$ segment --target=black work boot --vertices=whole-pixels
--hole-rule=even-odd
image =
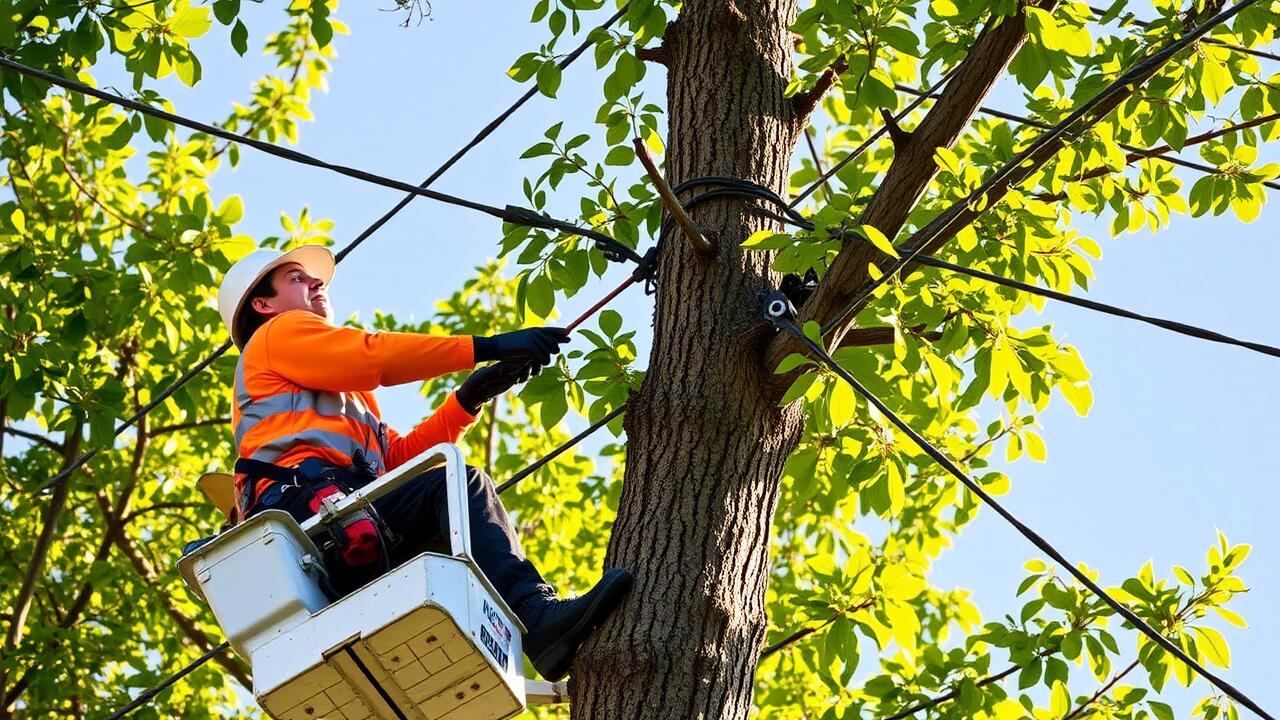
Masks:
[[[567,674],[579,646],[611,613],[626,595],[632,584],[632,576],[626,569],[614,568],[605,572],[601,579],[589,592],[573,599],[557,599],[549,597],[534,597],[522,603],[518,614],[528,631],[523,640],[523,649],[537,671],[546,679],[555,682]]]

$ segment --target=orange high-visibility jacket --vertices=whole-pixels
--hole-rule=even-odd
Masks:
[[[372,391],[375,387],[418,381],[474,367],[473,340],[470,336],[449,337],[389,332],[368,333],[354,328],[331,326],[321,317],[304,310],[291,310],[271,319],[254,333],[243,351],[236,368],[233,422],[239,456],[291,467],[312,456],[342,467],[350,466],[356,449],[372,459],[379,475],[440,442],[455,442],[474,419],[451,393],[438,410],[403,437],[383,423]],[[237,501],[243,489],[243,476],[236,478]],[[258,492],[270,483],[261,480]]]

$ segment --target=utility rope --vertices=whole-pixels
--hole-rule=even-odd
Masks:
[[[944,454],[912,428],[803,332],[793,321],[789,302],[780,292],[773,292],[766,299],[765,315],[774,326],[787,332],[803,345],[830,370],[847,383],[912,440],[928,455],[1008,522],[1023,536],[1067,571],[1079,582],[1153,642],[1192,669],[1234,700],[1267,720],[1276,720],[1246,695],[1205,668],[1109,594],[1042,537],[1006,509]]]
[[[966,209],[983,201],[987,192],[1000,183],[1005,181],[1036,153],[1069,132],[1099,104],[1129,86],[1141,84],[1147,76],[1152,75],[1174,56],[1214,28],[1225,22],[1259,0],[1240,0],[1236,4],[1194,28],[1162,50],[1155,53],[1135,65],[1053,127],[1043,133],[1030,145],[998,169],[966,198],[951,205],[929,225],[935,229],[922,239],[878,278],[869,282],[846,303],[832,321],[822,327],[824,336],[837,327],[877,289],[925,249],[933,240],[949,231]],[[1085,128],[1101,120],[1101,116],[1085,124]]]
[[[233,347],[229,339],[199,362],[130,417],[116,427],[111,437],[112,441]],[[420,186],[423,190],[441,176],[472,149],[485,139],[537,92],[536,86],[530,89],[477,133],[475,137],[455,153],[431,174]],[[335,264],[340,262],[361,243],[378,230],[414,198],[418,197],[418,192],[411,192],[392,209],[363,231],[335,256]],[[99,447],[85,452],[70,465],[38,490],[37,494],[45,494],[65,480],[103,449]],[[594,42],[590,32],[586,39],[560,62],[558,66],[562,71],[576,59]],[[606,29],[619,19],[631,5],[629,0],[617,12],[596,29]],[[0,62],[5,59],[0,54]]]
[[[45,81],[76,93],[89,96],[219,138],[251,147],[262,152],[294,162],[328,170],[356,179],[484,213],[507,222],[582,236],[593,240],[610,259],[626,259],[639,264],[641,258],[632,249],[605,234],[550,217],[529,209],[511,205],[501,208],[484,204],[350,167],[325,161],[295,150],[252,138],[178,115],[19,63],[0,54],[0,66],[30,77]]]

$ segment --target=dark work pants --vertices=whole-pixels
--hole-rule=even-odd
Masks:
[[[511,609],[518,612],[522,601],[534,596],[553,596],[554,592],[524,555],[491,479],[478,468],[466,466],[466,503],[469,514],[473,559]],[[392,568],[426,551],[450,554],[448,513],[446,498],[446,468],[438,467],[418,475],[374,503],[374,507],[397,541],[388,548]],[[300,523],[313,514],[308,504],[310,494],[277,482],[263,492],[255,510],[275,509],[286,510]],[[329,467],[309,459],[298,468],[313,479]],[[340,476],[346,475],[346,469],[335,469]]]
[[[539,595],[553,595],[554,591],[543,579],[535,567],[524,555],[491,479],[476,467],[466,466],[466,489],[471,535],[471,551],[474,560],[511,609],[515,612],[526,598]],[[373,503],[383,521],[400,540],[391,550],[391,565],[398,565],[425,551],[450,554],[445,467],[438,467],[425,472]]]

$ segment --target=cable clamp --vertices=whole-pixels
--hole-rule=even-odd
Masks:
[[[796,311],[789,298],[781,290],[762,291],[760,295],[762,302],[762,312],[766,320],[775,327],[781,329],[787,326],[793,326]]]

